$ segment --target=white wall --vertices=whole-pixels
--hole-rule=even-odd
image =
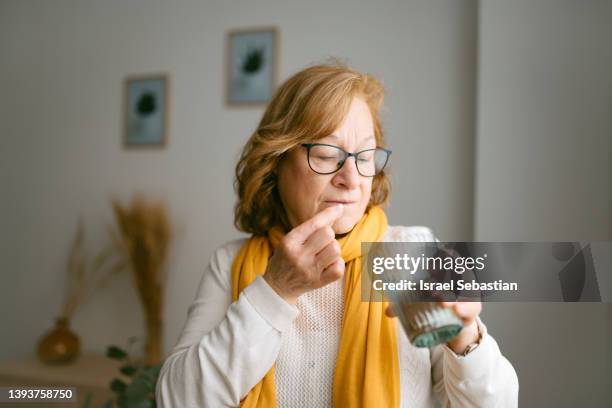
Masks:
[[[482,0],[479,17],[478,116],[475,239],[483,241],[610,240],[612,214],[611,198],[612,98],[612,2],[599,0],[583,1],[560,0]],[[612,304],[486,304],[482,316],[495,316],[495,333],[504,340],[503,348],[517,369],[520,383],[520,406],[611,406],[603,401],[612,396],[611,348],[612,340],[611,324]]]
[[[105,224],[112,221],[109,199],[112,194],[126,200],[137,190],[168,198],[179,231],[169,267],[166,310],[165,351],[169,351],[178,337],[200,276],[215,247],[239,235],[232,227],[232,174],[238,153],[263,112],[262,108],[230,109],[224,106],[223,61],[225,32],[234,28],[277,25],[280,35],[280,79],[308,65],[334,55],[348,59],[355,67],[378,75],[389,91],[383,121],[393,153],[394,190],[389,215],[392,223],[431,225],[445,239],[469,239],[471,235],[473,122],[476,1],[389,1],[364,2],[198,1],[97,1],[0,1],[0,123],[2,134],[2,240],[0,310],[3,332],[0,358],[32,351],[37,337],[50,326],[61,305],[65,261],[79,213],[86,218],[92,252],[103,243]],[[124,151],[120,143],[120,109],[122,81],[127,74],[165,71],[171,74],[171,112],[169,146],[162,151]],[[140,308],[128,277],[124,276],[79,311],[73,324],[86,350],[103,350],[106,345],[142,332]]]
[[[482,2],[480,19],[477,188],[475,229],[476,239],[519,240],[605,240],[610,238],[610,222],[612,215],[610,204],[611,183],[610,160],[612,135],[612,2],[599,0],[580,1],[562,0],[512,1],[486,0]]]

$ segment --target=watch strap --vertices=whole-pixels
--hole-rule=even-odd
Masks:
[[[466,347],[466,349],[459,355],[464,357],[466,356],[479,346],[482,339],[482,333],[479,322],[476,322],[478,333],[478,337],[477,341],[470,344]]]

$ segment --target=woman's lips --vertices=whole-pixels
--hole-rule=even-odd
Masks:
[[[348,205],[356,203],[356,201],[352,201],[336,200],[326,200],[325,203],[332,204],[341,204]]]

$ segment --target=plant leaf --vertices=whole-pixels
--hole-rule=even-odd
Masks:
[[[125,358],[127,357],[127,353],[123,350],[120,348],[116,346],[108,346],[106,354],[107,357],[120,360]]]
[[[137,377],[130,383],[125,391],[125,394],[129,402],[135,402],[140,401],[147,398],[149,394],[150,390],[150,386],[145,379],[141,377]]]
[[[117,402],[118,408],[130,408],[128,401],[125,395],[121,395],[117,398]]]
[[[132,377],[137,370],[134,366],[130,365],[125,365],[120,368],[120,372],[128,376]]]
[[[137,403],[129,403],[129,408],[155,408],[156,404],[155,406],[155,402],[149,399],[145,399],[147,400],[138,401]]]
[[[110,385],[110,389],[114,392],[118,394],[121,394],[125,392],[128,386],[127,387],[126,383],[121,380],[117,379],[113,379]]]

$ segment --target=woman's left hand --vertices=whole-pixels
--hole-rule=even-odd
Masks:
[[[446,344],[456,353],[461,355],[468,345],[477,341],[479,337],[479,335],[476,318],[482,312],[482,303],[474,301],[464,302],[461,301],[453,302],[438,301],[437,303],[445,307],[452,308],[457,315],[462,321],[464,326],[458,335]],[[393,309],[392,305],[389,305],[385,312],[388,317],[396,317],[396,313]]]

